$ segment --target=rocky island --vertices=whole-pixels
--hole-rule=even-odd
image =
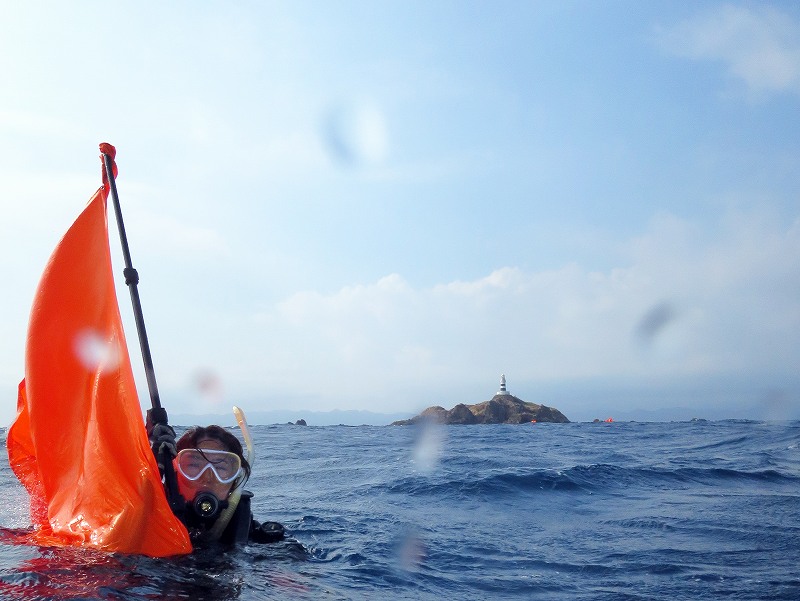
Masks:
[[[567,417],[558,410],[554,408],[524,401],[510,394],[506,389],[505,375],[502,375],[500,389],[491,400],[469,405],[461,403],[449,410],[439,406],[430,407],[411,419],[397,421],[391,425],[411,425],[428,421],[441,424],[515,424],[537,422],[570,423]]]

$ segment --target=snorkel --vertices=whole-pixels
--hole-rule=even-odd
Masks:
[[[232,518],[238,506],[244,486],[247,478],[243,475],[235,485],[228,496],[227,505],[204,537],[209,540],[218,540],[222,535]],[[239,407],[233,406],[233,412],[245,442],[246,452],[246,459],[252,468],[254,460],[254,455],[252,439],[246,420],[244,413]],[[195,512],[198,511],[197,505],[200,500],[200,495],[194,499]],[[221,504],[216,498],[209,494],[213,498],[213,502]],[[215,507],[214,514],[218,509]]]
[[[252,468],[255,459],[254,455],[252,439],[246,420],[244,413],[239,407],[235,406],[233,408],[233,412],[242,433],[247,451],[247,455],[246,459]]]

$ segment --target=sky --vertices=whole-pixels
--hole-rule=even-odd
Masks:
[[[0,424],[14,419],[17,384],[24,374],[25,331],[36,285],[53,248],[100,184],[99,142],[117,146],[117,183],[162,401],[171,413],[227,412],[233,403],[249,411],[277,410],[407,412],[490,399],[505,373],[509,391],[524,400],[556,407],[573,421],[667,414],[695,417],[800,418],[800,9],[795,2],[421,2],[14,2],[3,0],[0,27],[0,312]],[[118,266],[118,293],[143,408],[150,405],[113,222],[110,239]]]

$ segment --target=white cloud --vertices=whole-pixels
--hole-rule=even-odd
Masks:
[[[717,60],[725,63],[731,75],[744,81],[750,90],[756,93],[790,91],[800,94],[800,25],[789,16],[765,5],[754,5],[750,7],[725,5],[697,16],[661,33],[660,39],[667,50],[679,56],[701,60]]]
[[[0,265],[22,269],[20,259],[24,258],[37,269],[42,268],[47,257],[66,230],[100,185],[100,166],[98,161],[96,176],[65,173],[37,173],[25,171],[0,170],[0,208],[5,216],[0,222]]]
[[[649,376],[686,377],[732,373],[793,373],[800,356],[798,338],[786,335],[800,328],[800,223],[786,225],[766,215],[731,215],[716,239],[674,216],[663,215],[653,221],[648,231],[630,243],[630,264],[605,272],[589,272],[574,264],[553,271],[531,272],[507,266],[473,282],[459,281],[418,289],[395,273],[371,284],[349,286],[330,294],[311,291],[295,294],[246,323],[238,323],[236,339],[240,363],[228,375],[230,380],[282,394],[325,400],[331,406],[358,406],[392,410],[420,401],[420,390],[452,395],[461,386],[480,387],[503,371],[518,381],[574,380],[595,377],[635,378]],[[670,319],[661,323],[643,347],[637,329],[644,317],[666,303],[670,308]]]
[[[125,215],[126,229],[137,232],[137,236],[145,243],[136,246],[137,250],[155,256],[188,256],[197,258],[204,257],[226,257],[231,255],[231,251],[223,235],[213,228],[195,225],[175,216],[154,213],[140,207],[138,214]],[[114,218],[113,209],[110,209],[109,220]],[[113,231],[109,234],[114,237],[117,233]]]
[[[0,132],[44,137],[44,139],[50,140],[55,137],[68,138],[80,136],[80,130],[77,126],[62,119],[49,115],[28,111],[0,109]]]

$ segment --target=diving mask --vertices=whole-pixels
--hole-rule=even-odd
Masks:
[[[206,471],[210,469],[218,481],[224,485],[232,482],[241,474],[241,458],[237,454],[226,451],[211,449],[200,449],[192,448],[181,450],[177,455],[176,462],[178,470],[182,476],[191,481],[197,481]]]

